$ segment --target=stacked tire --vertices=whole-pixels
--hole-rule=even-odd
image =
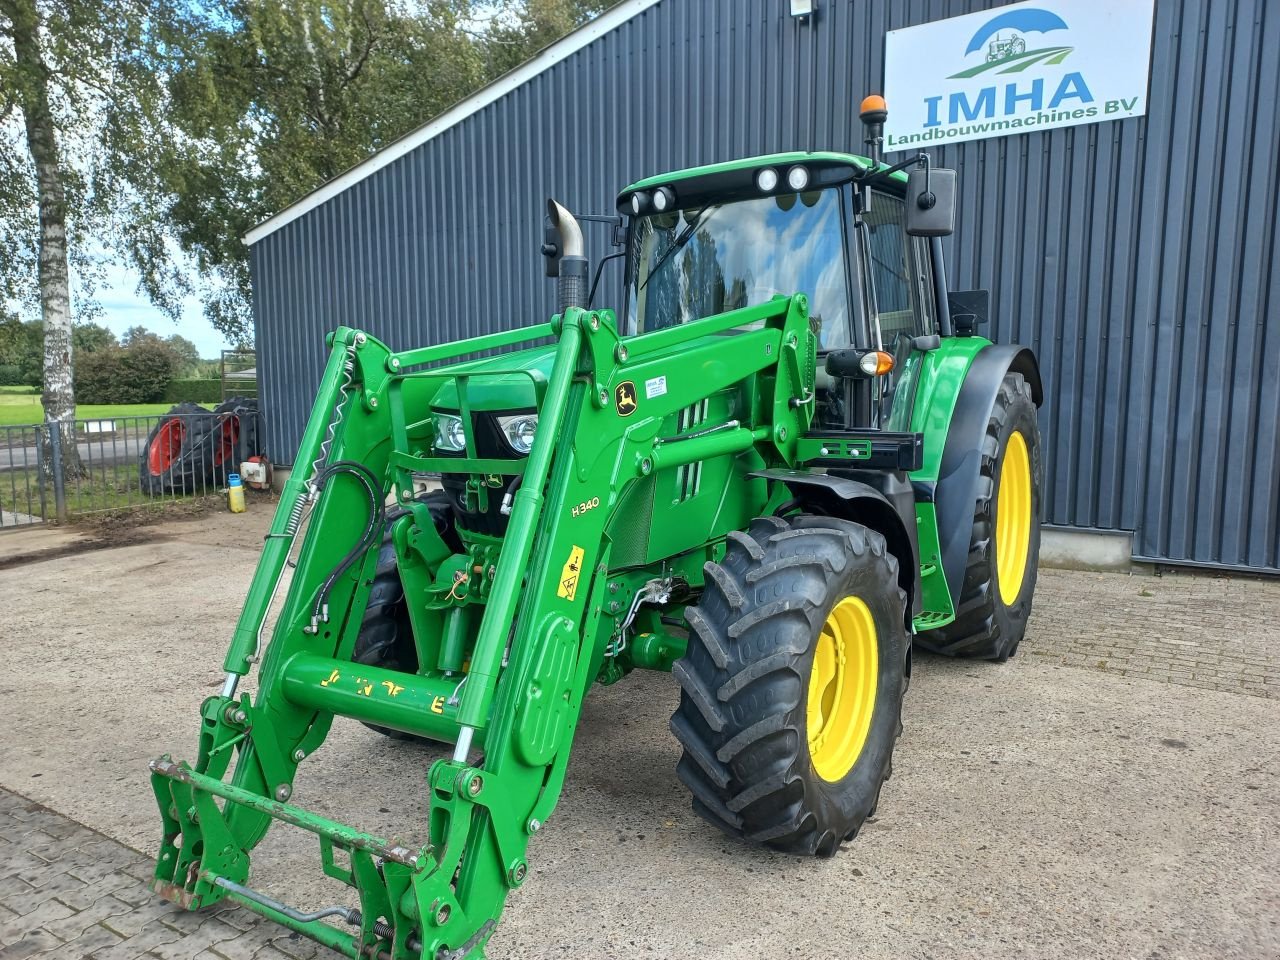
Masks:
[[[231,398],[211,410],[196,403],[180,403],[159,419],[149,434],[140,454],[140,485],[143,492],[150,495],[200,493],[227,483],[227,474],[237,472],[239,463],[260,452],[258,405],[255,398]]]

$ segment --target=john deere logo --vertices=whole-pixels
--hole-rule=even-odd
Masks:
[[[635,412],[638,405],[635,384],[631,381],[624,381],[617,386],[614,392],[616,409],[619,415],[623,417],[629,416]]]
[[[1045,46],[1029,49],[1026,34],[1036,33],[1043,34],[1053,31],[1067,29],[1067,25],[1057,14],[1039,9],[1022,9],[1001,14],[984,24],[973,36],[965,51],[966,58],[985,50],[983,62],[951,75],[947,79],[963,79],[989,73],[1002,74],[1019,74],[1038,64],[1053,65],[1062,63],[1074,48],[1069,46]]]

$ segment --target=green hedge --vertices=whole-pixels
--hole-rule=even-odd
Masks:
[[[173,379],[169,384],[162,397],[163,402],[176,403],[185,402],[208,403],[219,403],[222,398],[222,388],[220,379]]]

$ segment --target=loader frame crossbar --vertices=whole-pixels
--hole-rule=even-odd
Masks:
[[[547,325],[398,354],[350,327],[336,330],[321,386],[227,654],[224,692],[203,703],[199,756],[193,767],[162,758],[152,764],[152,780],[165,828],[153,889],[190,910],[230,898],[351,957],[448,960],[481,956],[509,893],[527,878],[527,845],[557,804],[583,698],[601,670],[610,633],[602,619],[610,561],[609,522],[629,485],[662,469],[715,457],[742,456],[750,469],[793,466],[812,415],[814,382],[815,341],[804,295],[795,296],[623,340],[611,312],[569,308]],[[427,842],[416,846],[363,833],[289,804],[296,770],[323,742],[335,714],[455,743],[453,758],[434,761],[427,775],[430,805]],[[366,469],[407,511],[391,528],[416,634],[443,635],[446,618],[465,613],[459,584],[484,592],[465,679],[433,669],[440,651],[420,648],[418,676],[351,662],[377,560],[377,538],[362,541],[359,529],[375,507],[362,485],[343,475]],[[473,382],[518,374],[532,377],[539,419],[533,448],[525,460],[478,457],[469,426],[463,457],[434,457],[430,404],[446,379],[454,382],[464,423],[470,423]],[[414,476],[429,471],[522,477],[501,545],[469,541],[465,563],[446,547],[423,503],[414,499]],[[319,837],[324,873],[356,889],[360,906],[302,911],[248,887],[250,853],[275,820],[308,830]],[[661,437],[659,429],[695,401],[745,382],[754,384],[733,420],[705,425],[693,437]],[[453,363],[468,354],[521,345],[551,335],[558,339],[546,381],[529,372]],[[287,566],[293,569],[269,643],[261,637]],[[696,543],[682,563],[694,576],[718,544]],[[237,694],[240,679],[256,667],[257,692]],[[336,917],[356,929],[348,932],[326,921]]]

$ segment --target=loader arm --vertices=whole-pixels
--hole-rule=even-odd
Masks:
[[[526,880],[529,838],[546,823],[558,800],[583,699],[600,670],[612,628],[603,622],[611,553],[610,523],[630,484],[670,467],[747,454],[758,467],[792,467],[813,411],[815,340],[804,295],[797,295],[623,340],[611,312],[569,308],[549,325],[398,354],[353,329],[338,329],[317,400],[228,653],[224,691],[203,704],[199,756],[193,768],[164,757],[151,765],[165,832],[153,887],[167,898],[194,910],[227,897],[353,957],[456,959],[481,956],[510,892]],[[334,715],[345,715],[454,743],[453,758],[434,761],[427,776],[430,804],[427,840],[419,845],[373,837],[290,804],[296,768],[322,745]],[[464,457],[443,458],[432,451],[428,402],[443,382],[455,383],[464,415],[472,380],[513,373],[450,363],[469,354],[531,341],[551,333],[557,338],[552,373],[536,386],[541,421],[526,460],[480,458],[469,438]],[[423,668],[417,675],[356,664],[351,659],[382,537],[381,502],[390,493],[408,510],[391,528],[407,594],[421,621],[442,630],[466,597],[484,598],[464,681]],[[319,838],[323,870],[354,888],[360,905],[303,912],[248,886],[250,854],[275,819],[311,831]],[[413,492],[414,476],[441,471],[471,475],[483,493],[487,476],[522,477],[501,545],[473,543],[465,558],[447,549]],[[745,381],[753,385],[732,418],[674,438],[661,429],[679,411]],[[678,563],[696,576],[722,545],[693,536]],[[291,557],[294,566],[269,644],[258,642]],[[257,696],[239,692],[239,680],[257,666]]]

